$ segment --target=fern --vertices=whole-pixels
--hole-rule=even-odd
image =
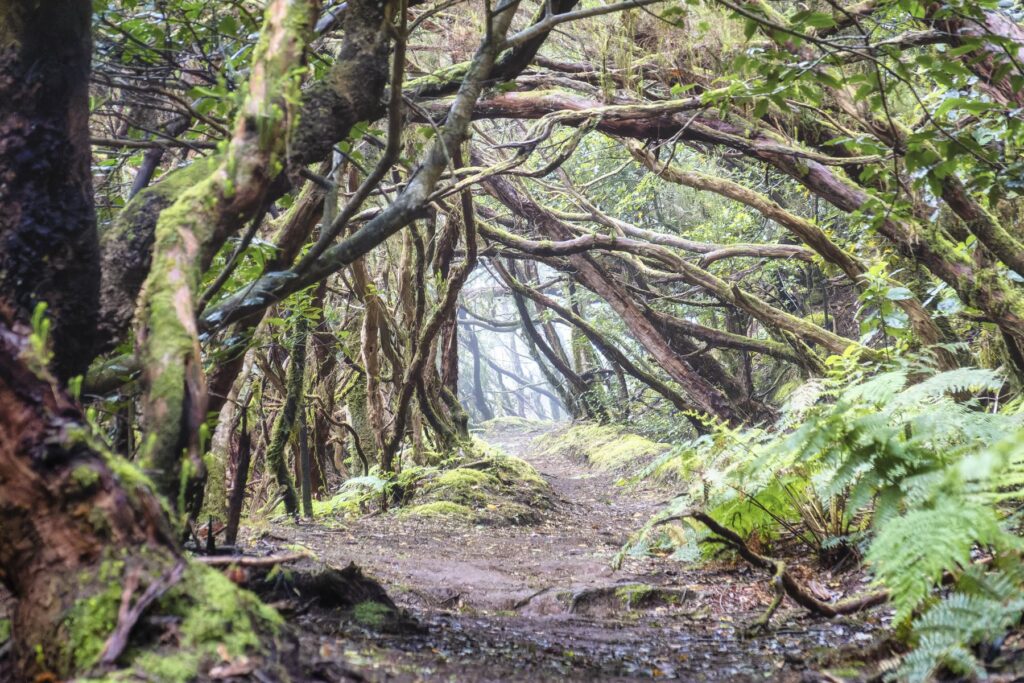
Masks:
[[[937,373],[928,362],[912,359],[866,379],[852,356],[829,360],[835,370],[784,411],[777,431],[716,428],[713,433],[674,450],[695,483],[672,507],[700,505],[740,533],[756,533],[765,540],[785,529],[820,550],[866,540],[866,558],[877,583],[889,590],[899,624],[909,625],[914,648],[895,675],[901,680],[928,680],[942,669],[967,678],[985,673],[971,647],[999,635],[1019,620],[1024,607],[1024,569],[1019,569],[1022,541],[1011,529],[1003,507],[1024,497],[1024,401],[1010,401],[999,413],[989,407],[1005,382],[996,372],[972,367]],[[982,571],[971,565],[979,549],[993,555],[993,567]],[[840,515],[842,524],[823,523],[826,511]],[[694,534],[686,533],[678,541],[692,548]],[[951,578],[957,581],[951,590],[942,586]],[[691,548],[679,553],[690,558]]]
[[[928,597],[945,572],[957,571],[969,565],[971,551],[978,543],[1005,546],[1004,533],[994,512],[990,507],[979,505],[966,505],[956,499],[947,499],[932,509],[914,509],[882,525],[872,543],[867,557],[874,567],[876,578],[891,590],[897,622],[905,621]]]
[[[932,680],[941,668],[962,676],[983,677],[984,671],[969,647],[975,644],[996,638],[1019,619],[1024,605],[1024,600],[1018,597],[1003,599],[956,592],[943,599],[914,623],[916,647],[905,659],[897,674],[899,680],[914,681]],[[1019,584],[1007,584],[1014,596],[1019,595]]]

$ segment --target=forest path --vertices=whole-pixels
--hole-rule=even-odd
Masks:
[[[412,519],[389,515],[363,518],[334,529],[314,524],[274,527],[273,536],[308,547],[325,560],[340,567],[352,561],[383,583],[395,601],[426,627],[427,634],[397,635],[350,633],[324,646],[371,680],[489,681],[682,679],[687,680],[812,680],[803,671],[805,659],[815,649],[836,647],[864,630],[858,623],[810,621],[795,612],[779,612],[786,626],[764,637],[744,639],[738,633],[769,601],[765,579],[742,565],[683,570],[679,564],[660,558],[628,558],[619,571],[612,570],[610,562],[626,541],[672,493],[667,488],[616,486],[616,478],[560,456],[546,455],[532,444],[550,425],[519,426],[494,430],[481,435],[490,444],[530,462],[552,486],[557,502],[539,524],[523,526],[473,526],[442,519]],[[639,584],[656,589],[649,595],[627,587]]]

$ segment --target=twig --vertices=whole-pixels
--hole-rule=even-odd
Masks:
[[[114,663],[126,648],[132,630],[146,609],[181,579],[186,565],[185,561],[178,561],[164,577],[152,583],[132,606],[131,598],[138,586],[140,575],[140,571],[134,571],[126,577],[126,583],[119,612],[117,625],[105,644],[99,660],[99,665],[109,665]]]

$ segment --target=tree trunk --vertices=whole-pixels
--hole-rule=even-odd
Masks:
[[[53,369],[60,381],[85,372],[94,354],[97,337],[94,322],[98,311],[99,257],[91,181],[88,94],[91,48],[91,3],[81,0],[57,0],[43,9],[22,0],[0,0],[0,227],[0,303],[16,312],[18,320],[29,321],[37,305],[45,301],[54,329]]]
[[[287,513],[294,516],[298,514],[298,498],[285,458],[285,449],[290,439],[298,412],[303,409],[303,391],[306,351],[308,332],[308,320],[298,312],[294,312],[297,317],[286,383],[287,394],[284,405],[275,423],[266,455],[267,468],[275,477],[284,501]]]
[[[0,519],[0,579],[17,601],[13,617],[13,666],[20,680],[53,680],[100,675],[115,667],[131,667],[141,679],[158,680],[164,667],[172,666],[198,677],[202,663],[254,653],[280,621],[277,615],[215,571],[186,561],[177,542],[177,537],[149,480],[131,464],[112,453],[92,434],[79,409],[57,385],[28,339],[29,329],[16,323],[8,312],[0,309]],[[146,610],[162,628],[132,631],[142,610]],[[204,625],[223,624],[214,634]]]
[[[493,412],[487,400],[482,381],[480,349],[477,334],[472,328],[468,326],[466,338],[472,361],[472,390],[474,405],[482,421],[487,421],[494,418]],[[463,309],[459,308],[460,318],[464,319]]]

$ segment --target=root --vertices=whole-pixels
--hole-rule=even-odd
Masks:
[[[772,581],[776,591],[776,596],[766,613],[751,626],[760,630],[766,627],[770,619],[781,603],[783,595],[815,615],[830,618],[859,612],[887,602],[889,598],[889,591],[878,591],[833,603],[829,603],[819,600],[790,573],[784,561],[759,554],[751,549],[739,535],[721,524],[705,513],[697,510],[692,510],[661,520],[659,524],[690,518],[699,521],[753,566],[772,572],[773,576]]]

